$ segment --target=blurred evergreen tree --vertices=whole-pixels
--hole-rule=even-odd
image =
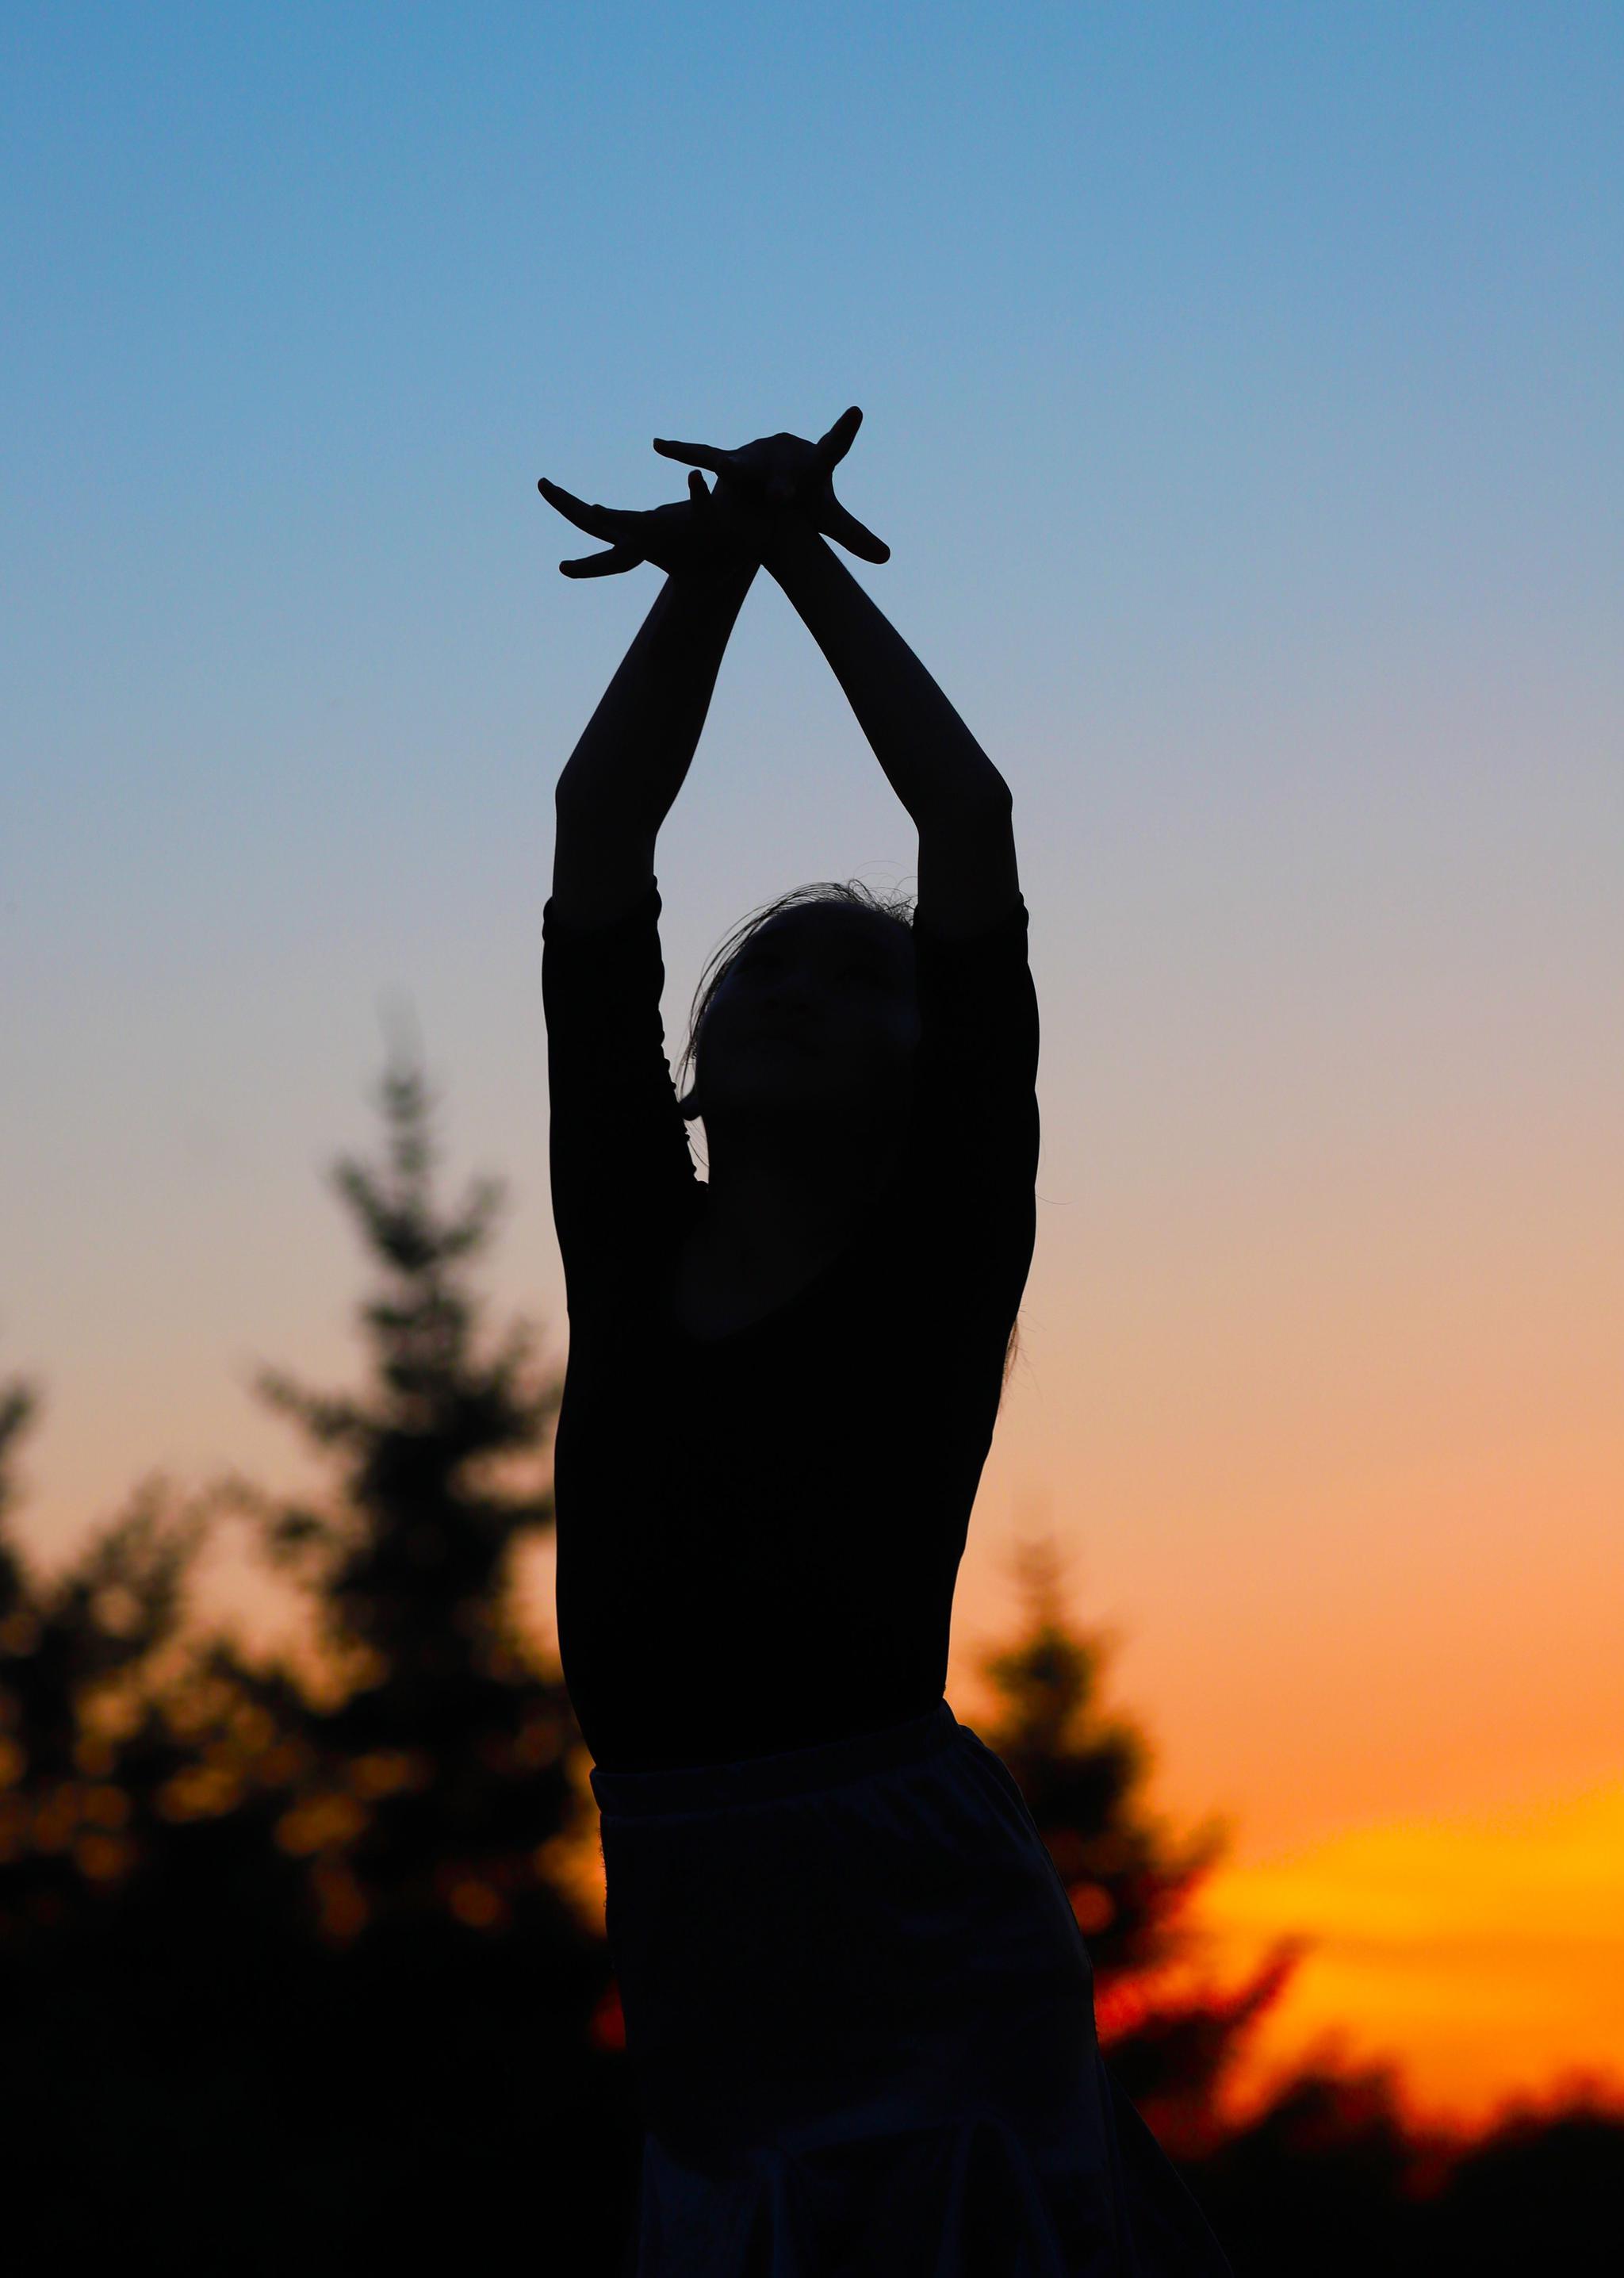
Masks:
[[[593,2031],[611,1984],[606,1943],[553,1871],[557,1848],[591,1814],[579,1737],[559,1675],[537,1664],[515,1615],[512,1553],[553,1521],[545,1487],[512,1473],[541,1459],[560,1387],[535,1367],[525,1330],[485,1341],[470,1282],[499,1200],[484,1181],[450,1214],[436,1203],[428,1091],[415,1069],[393,1068],[384,1082],[385,1161],[340,1164],[336,1176],[377,1273],[362,1316],[370,1368],[359,1395],[321,1395],[270,1372],[263,1387],[332,1463],[331,1494],[307,1508],[233,1483],[184,1511],[155,1485],[52,1585],[30,1573],[5,1525],[14,1455],[32,1404],[20,1385],[0,1396],[0,2014],[5,2017],[0,2137],[21,2187],[8,2198],[8,2246],[21,2266],[111,2251],[181,2272],[350,2274],[546,2251],[583,2276],[618,2267],[639,2140],[622,2052]],[[280,1654],[259,1659],[183,1623],[183,1583],[210,1523],[227,1506],[242,1510],[315,1614],[323,1664],[314,1676]]]
[[[1311,2269],[1315,2278],[1421,2277],[1422,2273],[1477,2272],[1475,2259],[1425,2250],[1424,2201],[1448,2180],[1433,2146],[1411,2136],[1395,2077],[1388,2067],[1334,2070],[1309,2065],[1280,2082],[1263,2106],[1210,2150],[1193,2175],[1205,2211],[1230,2254],[1239,2278],[1269,2278]]]
[[[1624,2106],[1616,2087],[1581,2082],[1541,2105],[1513,2106],[1475,2142],[1462,2146],[1423,2201],[1418,2229],[1417,2273],[1462,2270],[1477,2278],[1523,2278],[1531,2272],[1561,2272],[1565,2278],[1613,2278],[1624,2266]]]
[[[487,1336],[472,1273],[487,1251],[501,1193],[482,1179],[450,1210],[437,1198],[431,1101],[419,1069],[396,1064],[382,1082],[383,1161],[341,1160],[333,1181],[362,1242],[374,1282],[360,1310],[368,1377],[360,1394],[314,1392],[278,1369],[262,1372],[261,1393],[300,1428],[332,1474],[325,1497],[289,1502],[237,1487],[263,1552],[313,1609],[324,1668],[297,1708],[298,1769],[273,1838],[304,1875],[306,1924],[331,1957],[334,2010],[319,2036],[334,2079],[348,2082],[347,2108],[332,2121],[356,2147],[355,2190],[375,2211],[368,2253],[388,2259],[530,2248],[582,2224],[578,2268],[613,2267],[634,2173],[637,2131],[622,2050],[595,2029],[613,1995],[607,1946],[560,1871],[596,1815],[583,1777],[584,1747],[558,1670],[540,1665],[515,1608],[515,1554],[553,1525],[552,1497],[539,1468],[561,1395],[561,1378],[538,1366],[527,1326]]]
[[[18,2266],[163,2247],[176,2269],[203,2269],[218,2248],[221,2199],[251,2188],[254,2162],[278,2160],[294,2105],[271,2021],[292,2016],[278,1933],[296,1893],[270,1841],[277,1800],[243,1793],[230,1752],[243,1753],[240,1689],[206,1670],[185,1640],[185,1584],[207,1526],[207,1502],[179,1510],[161,1482],[151,1482],[54,1578],[43,1577],[21,1553],[11,1528],[16,1447],[34,1408],[28,1390],[15,1385],[0,1399],[0,2000],[6,2062],[0,2068],[0,2132],[9,2163],[6,2247]],[[300,2214],[297,2175],[290,2177],[290,2219]]]
[[[15,1453],[38,1408],[33,1388],[15,1381],[0,1391],[0,1924],[9,1934],[72,1926],[86,1900],[109,1901],[162,1842],[168,1826],[162,1800],[165,1783],[187,1758],[159,1706],[162,1663],[181,1637],[184,1583],[202,1540],[207,1520],[201,1507],[182,1512],[160,1479],[138,1487],[124,1514],[95,1533],[67,1570],[50,1580],[37,1572],[14,1538]]]
[[[1253,2026],[1283,1991],[1302,1949],[1299,1941],[1283,1939],[1246,1981],[1227,1989],[1191,1982],[1198,1939],[1188,1920],[1193,1899],[1226,1846],[1224,1824],[1216,1818],[1180,1838],[1148,1811],[1144,1794],[1152,1762],[1146,1739],[1132,1721],[1109,1714],[1099,1698],[1107,1644],[1071,1624],[1063,1602],[1060,1556],[1052,1540],[1018,1552],[1017,1567],[1025,1602],[1022,1626],[1010,1646],[983,1657],[980,1666],[1003,1704],[985,1737],[1011,1770],[1059,1872],[1094,1965],[1096,2018],[1102,2052],[1114,2075],[1170,2154],[1195,2160],[1224,2135],[1220,2098]]]
[[[336,1474],[330,1497],[316,1506],[244,1493],[267,1556],[312,1601],[331,1690],[325,1703],[311,1701],[304,1728],[312,1755],[278,1839],[309,1863],[315,1916],[324,1936],[342,1943],[377,1917],[426,1911],[492,1935],[558,1909],[550,1847],[578,1816],[570,1757],[580,1740],[560,1678],[539,1667],[515,1616],[514,1553],[553,1524],[550,1490],[515,1472],[546,1445],[562,1382],[537,1370],[524,1324],[487,1346],[469,1272],[487,1249],[501,1193],[493,1181],[477,1181],[457,1209],[443,1212],[434,1194],[431,1101],[420,1070],[399,1065],[382,1082],[387,1150],[382,1166],[342,1160],[334,1181],[362,1236],[378,1283],[361,1308],[370,1380],[360,1395],[310,1392],[280,1370],[261,1374],[263,1395],[296,1423]]]
[[[1225,2098],[1253,2027],[1283,1992],[1308,1940],[1285,1938],[1239,1986],[1202,1983],[1191,1903],[1225,1848],[1225,1826],[1216,1818],[1181,1838],[1147,1811],[1145,1800],[1151,1754],[1137,1725],[1106,1710],[1100,1697],[1107,1643],[1072,1624],[1064,1609],[1058,1549],[1043,1540],[1017,1555],[1026,1606],[1014,1640],[980,1662],[1003,1707],[984,1734],[1010,1768],[1061,1875],[1094,1964],[1100,2042],[1110,2070],[1188,2179],[1240,2278],[1361,2278],[1374,2270],[1399,2278],[1449,2271],[1611,2273],[1619,2267],[1620,2206],[1624,2205],[1624,2113],[1590,2096],[1512,2119],[1475,2140],[1421,2128],[1407,2113],[1395,2068],[1310,2061],[1282,2075],[1243,2115]]]

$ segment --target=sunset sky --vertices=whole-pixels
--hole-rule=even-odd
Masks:
[[[375,1135],[370,1097],[390,1035],[415,1032],[445,1093],[449,1173],[503,1172],[513,1202],[492,1286],[563,1357],[567,1327],[547,1200],[540,944],[556,774],[659,585],[656,572],[576,586],[554,565],[585,546],[536,495],[537,476],[628,506],[679,494],[650,438],[820,432],[850,401],[866,413],[841,491],[894,554],[859,575],[938,676],[1011,785],[1042,1025],[1038,1234],[1021,1342],[961,1576],[949,1697],[967,1722],[989,1707],[975,1663],[1016,1614],[1015,1543],[1055,1535],[1077,1620],[1117,1639],[1109,1690],[1155,1738],[1155,1800],[1175,1821],[1224,1814],[1234,1840],[1208,1901],[1216,1953],[1242,1958],[1286,1928],[1320,1941],[1272,2031],[1282,2048],[1334,2023],[1458,2112],[1589,2064],[1624,2080],[1624,14],[1610,4],[499,6],[292,5],[13,8],[3,42],[5,739],[0,757],[0,1366],[42,1387],[23,1529],[45,1561],[65,1556],[142,1474],[309,1476],[248,1382],[262,1359],[325,1382],[353,1372],[356,1259],[324,1168]],[[673,1061],[704,959],[747,909],[814,877],[912,886],[917,841],[819,656],[766,580],[747,603],[698,760],[659,846]],[[252,1586],[224,1560],[212,1578],[221,1604]]]

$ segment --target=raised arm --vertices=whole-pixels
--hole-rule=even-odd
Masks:
[[[765,562],[818,643],[841,683],[862,729],[898,797],[919,827],[943,814],[1009,803],[1010,788],[926,669],[860,585],[807,522],[787,519],[771,542]]]
[[[820,536],[804,520],[786,518],[764,559],[833,668],[878,761],[919,830],[919,904],[926,921],[945,934],[968,937],[994,926],[1014,909],[1019,891],[1010,787],[921,661]]]
[[[866,559],[884,561],[888,551],[833,500],[829,474],[855,434],[861,415],[853,409],[817,445],[784,434],[728,453],[695,445],[656,443],[665,455],[697,460],[716,471],[719,500],[737,494],[763,519],[762,557],[829,661],[888,779],[919,832],[919,905],[928,921],[944,933],[969,936],[1010,913],[1019,896],[1010,787],[926,668],[820,533],[826,531]]]
[[[698,742],[728,638],[757,570],[756,558],[695,478],[690,502],[638,516],[587,506],[544,479],[542,493],[573,522],[612,541],[614,570],[644,559],[667,569],[667,581],[574,749],[555,786],[556,829],[553,884],[553,906],[565,923],[584,927],[610,923],[633,906],[652,883],[656,835],[683,783]],[[568,563],[568,575],[603,574],[579,563]]]

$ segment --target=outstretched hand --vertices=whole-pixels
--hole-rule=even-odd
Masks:
[[[708,488],[699,471],[690,474],[688,499],[646,511],[616,509],[584,501],[543,477],[537,486],[545,499],[576,527],[605,541],[606,551],[560,562],[561,573],[577,578],[621,574],[646,561],[673,575],[714,573],[759,565],[786,516],[808,523],[865,561],[888,562],[890,549],[847,511],[833,494],[832,470],[849,451],[863,417],[854,406],[816,443],[783,432],[732,450],[655,439],[654,449],[665,456],[715,472],[715,488]]]
[[[849,451],[863,418],[859,409],[851,406],[816,443],[784,432],[733,449],[656,439],[652,447],[662,455],[714,473],[720,495],[732,495],[741,505],[774,519],[786,511],[809,518],[813,526],[860,558],[879,564],[889,560],[889,547],[858,521],[835,498],[832,471]]]
[[[585,502],[543,477],[537,485],[545,500],[578,528],[606,542],[607,551],[560,562],[562,574],[579,578],[623,573],[646,560],[670,574],[724,571],[743,563],[752,568],[760,557],[738,518],[719,501],[698,472],[689,476],[689,499],[645,511],[617,509]]]

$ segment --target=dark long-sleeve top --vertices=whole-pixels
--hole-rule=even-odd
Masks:
[[[612,1770],[719,1762],[814,1745],[924,1714],[945,1692],[953,1589],[1002,1393],[1006,1350],[1035,1244],[1038,1025],[1024,900],[993,929],[964,941],[939,936],[915,911],[915,977],[921,1029],[908,1124],[898,1156],[832,1263],[767,1317],[720,1338],[690,1334],[673,1311],[679,1248],[705,1203],[664,1050],[658,882],[614,923],[578,929],[544,909],[543,991],[548,1046],[552,1202],[566,1281],[570,1342],[554,1446],[557,1622],[565,1681],[589,1751]]]

